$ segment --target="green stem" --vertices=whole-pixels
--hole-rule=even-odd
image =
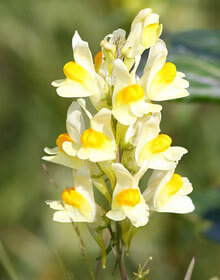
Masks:
[[[121,230],[120,225],[121,224],[117,223],[117,246],[116,244],[117,250],[118,264],[122,280],[129,280],[126,270],[124,259],[125,255],[124,253],[125,251],[124,245],[122,241],[121,234]]]

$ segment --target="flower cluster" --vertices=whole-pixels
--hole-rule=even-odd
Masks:
[[[113,221],[121,221],[126,220],[131,226],[138,227],[146,225],[149,220],[149,214],[154,211],[161,212],[188,213],[194,210],[194,206],[188,195],[192,190],[192,186],[187,178],[175,173],[175,169],[179,160],[187,151],[184,147],[172,146],[172,140],[170,136],[160,133],[160,126],[162,106],[155,102],[185,97],[189,95],[186,89],[189,84],[184,78],[184,74],[178,71],[173,63],[167,61],[168,52],[164,41],[159,38],[162,31],[162,26],[159,22],[159,16],[150,9],[144,9],[139,12],[132,23],[130,32],[127,38],[124,30],[119,29],[106,36],[100,43],[101,49],[93,59],[87,42],[83,41],[76,31],[72,40],[73,54],[73,60],[66,63],[63,68],[65,79],[57,80],[52,83],[60,97],[75,98],[67,111],[66,126],[66,131],[56,138],[56,148],[44,148],[47,155],[42,158],[47,161],[63,165],[73,170],[74,184],[62,190],[61,199],[57,201],[47,201],[48,205],[55,210],[53,220],[60,222],[87,222],[96,225],[109,225]],[[149,48],[149,55],[141,78],[136,74],[143,52]],[[140,180],[149,168],[154,170],[143,192],[139,189]],[[104,204],[96,201],[94,194],[94,188],[100,191],[108,203]],[[88,109],[93,106],[97,112],[93,115]]]

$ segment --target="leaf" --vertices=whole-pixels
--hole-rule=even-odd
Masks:
[[[184,280],[190,280],[191,278],[195,263],[195,258],[193,257],[189,266],[187,270],[187,272],[185,276]]]
[[[220,31],[210,30],[212,31],[192,31],[175,34],[171,34],[167,36],[169,55],[167,60],[172,61],[177,65],[178,70],[185,73],[187,79],[190,83],[189,91],[191,96],[181,100],[189,102],[190,101],[211,102],[220,103],[220,46]]]

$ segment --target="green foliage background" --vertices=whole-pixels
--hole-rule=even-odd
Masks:
[[[196,262],[193,279],[207,280],[214,276],[220,277],[220,247],[218,243],[206,237],[205,231],[212,226],[206,214],[215,209],[220,209],[220,152],[219,129],[220,115],[219,111],[220,91],[220,2],[216,0],[105,0],[67,0],[63,1],[53,0],[19,0],[0,0],[0,97],[0,129],[1,133],[0,160],[0,239],[11,261],[19,279],[37,280],[60,279],[90,279],[81,257],[76,235],[70,226],[52,222],[52,212],[43,202],[48,199],[59,199],[59,194],[50,183],[41,166],[44,146],[54,147],[56,136],[65,131],[65,115],[71,100],[58,97],[50,84],[52,80],[62,77],[62,65],[72,58],[71,39],[74,31],[78,30],[83,39],[89,42],[93,55],[99,50],[99,42],[107,34],[120,27],[128,30],[132,19],[138,10],[150,6],[159,14],[164,25],[164,38],[168,44],[170,62],[174,61],[179,69],[185,72],[191,83],[189,98],[176,102],[166,102],[163,109],[162,130],[173,138],[175,145],[182,145],[190,151],[179,164],[178,172],[190,178],[195,189],[192,195],[197,210],[191,215],[155,214],[148,225],[138,233],[133,242],[130,256],[126,259],[129,272],[136,271],[139,263],[143,263],[148,256],[153,256],[153,260],[150,264],[150,279],[161,280],[165,279],[174,280],[183,279],[191,258],[195,256]],[[64,168],[47,164],[58,184],[65,186],[71,183],[71,171]],[[95,264],[99,252],[95,243],[87,234],[83,225],[81,227],[92,263]],[[101,275],[101,279],[119,279],[117,272],[111,276],[114,265],[112,256],[109,256],[107,269]],[[12,279],[0,263],[0,280]],[[6,258],[0,245],[0,260],[5,262]],[[142,180],[143,187],[147,184]]]

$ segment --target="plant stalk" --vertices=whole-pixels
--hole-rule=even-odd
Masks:
[[[121,278],[123,280],[129,280],[126,270],[124,259],[125,255],[124,253],[125,251],[124,245],[121,236],[121,230],[120,225],[121,224],[117,223],[117,250],[118,264],[120,272]]]

